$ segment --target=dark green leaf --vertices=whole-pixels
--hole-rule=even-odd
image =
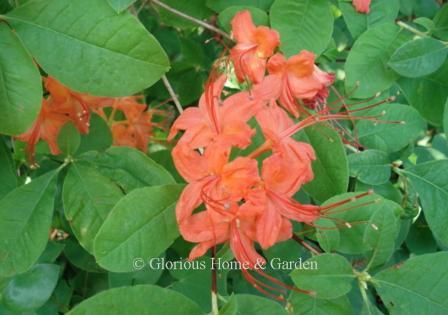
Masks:
[[[322,299],[314,298],[308,295],[304,294],[297,293],[293,293],[290,298],[290,302],[293,308],[293,315],[330,315],[352,315],[353,313],[351,304],[347,297],[341,297],[334,299]]]
[[[63,199],[65,215],[74,233],[79,241],[89,252],[93,253],[93,241],[95,236],[109,213],[117,202],[123,195],[118,186],[111,180],[103,175],[93,168],[85,166],[81,164],[74,163],[70,168],[64,182],[63,191]]]
[[[64,84],[78,91],[103,96],[124,96],[133,94],[155,83],[169,68],[169,62],[167,56],[158,43],[130,13],[124,12],[118,15],[105,0],[40,0],[29,2],[10,12],[6,17],[22,39],[41,67]]]
[[[391,164],[386,153],[382,151],[376,150],[368,150],[358,153],[352,154],[348,156],[348,158],[350,169],[350,175],[367,184],[376,185],[380,185],[385,183],[389,180],[391,172]]]
[[[256,7],[265,11],[268,11],[271,5],[274,1],[275,0],[206,0],[207,6],[216,12],[220,12],[231,6],[242,5],[247,6]]]
[[[298,53],[302,50],[310,50],[317,54],[321,54],[327,47],[330,42],[333,31],[333,27],[334,17],[329,3],[325,0],[275,0],[270,10],[271,26],[280,33],[281,39],[281,49],[286,55],[291,56]]]
[[[32,310],[34,310],[42,306],[50,297],[58,281],[60,267],[58,265],[50,264],[38,264],[27,272],[16,276],[11,280],[2,292],[2,300],[5,306],[14,311],[21,312]]]
[[[159,0],[162,2],[175,9],[179,11],[195,18],[199,20],[203,20],[208,18],[213,13],[206,5],[205,0],[191,0],[187,1],[171,0]],[[197,27],[197,24],[187,20],[159,6],[158,5],[157,9],[160,15],[161,21],[165,24],[171,26],[180,28]]]
[[[125,10],[135,2],[137,0],[107,0],[111,6],[115,11],[119,13]]]
[[[397,49],[390,59],[388,65],[399,74],[402,76],[412,78],[424,76],[432,73],[441,67],[445,60],[448,53],[448,47],[440,41],[430,38],[419,38],[406,43]]]
[[[116,204],[96,236],[94,249],[96,258],[99,265],[108,270],[116,272],[127,272],[134,271],[133,260],[139,258],[145,261],[150,258],[157,257],[169,247],[178,236],[178,231],[174,211],[175,204],[182,189],[181,185],[167,185],[142,188],[134,190],[123,198]]]
[[[326,253],[308,259],[304,264],[308,262],[312,266],[308,269],[296,269],[291,273],[291,277],[298,288],[315,292],[317,298],[330,299],[339,297],[344,295],[350,291],[355,277],[350,263],[342,256],[335,254],[330,254]]]
[[[32,180],[31,183],[21,186],[13,190],[0,201],[0,276],[11,276],[15,274],[27,271],[37,260],[46,247],[52,216],[54,203],[55,179],[57,173],[54,171]]]
[[[81,135],[81,142],[78,151],[75,153],[79,154],[93,150],[98,151],[104,151],[109,148],[112,144],[112,135],[109,127],[103,118],[93,113],[90,120],[89,134]]]
[[[439,38],[443,40],[448,40],[448,5],[445,4],[442,8],[442,9],[438,11],[434,19],[434,25],[433,34]]]
[[[373,96],[379,92],[389,88],[396,81],[399,76],[392,70],[388,68],[387,63],[396,49],[404,43],[409,36],[397,26],[393,24],[381,24],[368,30],[360,36],[353,46],[349,54],[345,65],[346,77],[346,91],[354,91],[353,97],[361,98],[365,98]]]
[[[30,127],[40,111],[42,95],[43,94],[40,74],[31,57],[22,44],[20,40],[7,24],[0,21],[0,133],[12,135],[16,135],[25,132]]]
[[[448,289],[448,270],[445,265],[448,260],[448,252],[437,253],[414,257],[405,262],[402,266],[395,266],[379,273],[374,277],[373,282],[382,300],[389,311],[393,314],[400,314],[419,315],[424,314],[445,315],[448,311],[448,301],[446,298],[446,293]]]
[[[62,128],[58,136],[57,140],[58,146],[64,154],[68,156],[72,156],[78,149],[80,145],[81,140],[80,135],[78,131],[75,126],[71,123],[66,123]]]
[[[10,191],[17,187],[18,183],[15,167],[11,155],[11,150],[7,146],[3,138],[0,137],[0,176],[1,180],[0,191],[0,199],[4,197]]]
[[[235,301],[236,307],[236,311],[235,315],[249,315],[253,314],[262,315],[286,315],[287,313],[285,309],[283,309],[281,305],[269,299],[247,294],[238,294],[232,297]]]

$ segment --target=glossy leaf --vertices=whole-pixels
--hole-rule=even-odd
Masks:
[[[448,52],[448,47],[440,41],[430,38],[421,38],[406,43],[397,49],[389,61],[388,64],[392,69],[402,76],[411,78],[424,76],[432,73],[442,66],[446,59]]]
[[[181,313],[192,315],[205,315],[195,303],[184,296],[174,291],[167,289],[151,285],[138,285],[136,286],[111,289],[98,294],[93,297],[86,300],[79,304],[67,314],[70,315],[112,315],[135,314],[148,315],[175,314],[182,310]]]
[[[52,216],[54,203],[55,177],[57,173],[53,171],[13,190],[0,201],[0,276],[10,276],[27,271],[37,260],[46,247]]]
[[[178,236],[178,231],[174,213],[174,206],[182,189],[181,185],[166,185],[142,188],[134,190],[123,198],[116,204],[96,236],[94,250],[96,259],[100,266],[108,270],[116,272],[129,272],[134,270],[133,259],[140,258],[144,260],[158,256],[168,248]]]
[[[104,96],[124,96],[133,94],[155,83],[169,68],[169,62],[165,53],[158,43],[130,13],[126,12],[117,15],[105,0],[39,0],[29,2],[10,12],[6,17],[11,25],[17,32],[26,46],[43,69],[64,84],[78,91]]]
[[[0,22],[0,133],[11,135],[16,135],[25,132],[30,127],[40,111],[42,94],[42,85],[39,71],[33,62],[32,58],[23,46],[21,41],[11,28],[5,23]]]
[[[65,215],[74,233],[79,241],[89,252],[93,252],[93,240],[102,224],[113,207],[123,195],[122,191],[119,188],[114,182],[97,171],[93,168],[80,164],[74,163],[71,166],[65,179],[63,189],[63,199]]]
[[[302,50],[309,50],[317,54],[321,54],[327,47],[330,41],[333,31],[333,22],[334,20],[331,8],[328,2],[324,0],[275,0],[270,10],[271,26],[279,32],[281,37],[281,49],[286,55],[290,56],[298,53]]]
[[[44,305],[44,304],[50,297],[56,286],[59,276],[60,267],[58,265],[50,264],[38,264],[27,272],[16,276],[12,279],[4,289],[2,293],[2,301],[5,306],[11,310],[19,312],[34,310]]]

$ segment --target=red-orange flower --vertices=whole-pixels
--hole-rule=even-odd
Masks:
[[[254,83],[260,82],[264,76],[266,68],[266,61],[274,52],[280,43],[279,35],[276,31],[264,26],[255,27],[250,12],[246,10],[237,13],[232,21],[232,33],[237,43],[230,51],[230,56],[235,68],[235,73],[239,81],[242,82],[247,79]]]
[[[315,65],[315,57],[313,53],[308,51],[302,51],[298,54],[293,56],[287,60],[283,55],[278,53],[270,58],[267,67],[270,74],[255,90],[258,94],[262,94],[264,98],[279,99],[280,102],[293,116],[298,117],[303,105],[299,104],[298,100],[302,101],[304,105],[313,108],[317,102],[323,102],[328,96],[328,91],[327,87],[333,83],[334,79],[333,75],[323,71]]]
[[[370,9],[371,0],[353,0],[352,2],[357,12],[362,13],[369,13]]]
[[[219,141],[224,144],[237,146],[243,148],[250,144],[251,138],[254,134],[254,130],[247,125],[247,121],[255,114],[259,107],[259,102],[252,100],[248,92],[241,92],[231,96],[222,102],[220,97],[226,80],[226,76],[222,75],[215,81],[207,84],[205,92],[200,99],[198,107],[190,107],[186,109],[174,123],[168,138],[170,141],[181,130],[185,131],[181,141],[187,142],[192,149],[201,148],[206,146],[215,141]]]

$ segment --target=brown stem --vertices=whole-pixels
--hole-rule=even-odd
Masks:
[[[317,255],[321,254],[321,252],[312,246],[307,243],[302,239],[297,236],[298,235],[293,234],[292,238],[297,242],[307,249],[310,250],[313,254]]]
[[[163,8],[168,11],[181,17],[201,26],[212,31],[217,33],[221,35],[229,40],[232,40],[230,36],[225,32],[216,27],[205,22],[201,20],[197,19],[178,10],[169,6],[162,2],[157,0],[150,0],[152,3],[158,6]]]
[[[165,86],[174,102],[176,107],[179,112],[180,113],[184,112],[181,104],[169,81],[165,75],[163,75],[162,78],[162,80]]]

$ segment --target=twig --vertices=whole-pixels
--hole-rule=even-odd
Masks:
[[[397,21],[397,25],[398,25],[403,28],[417,35],[422,37],[426,37],[427,35],[426,33],[422,32],[411,26],[401,21]]]
[[[311,251],[313,254],[318,255],[322,253],[315,248],[307,243],[302,239],[297,236],[298,235],[293,234],[292,238],[297,242],[307,249]]]
[[[176,107],[179,112],[180,113],[184,112],[181,104],[170,83],[165,75],[163,75],[162,78],[162,80],[165,86],[174,102]]]
[[[181,17],[190,21],[203,27],[219,34],[229,40],[232,40],[230,36],[225,32],[220,29],[201,20],[195,18],[169,6],[164,3],[157,0],[151,0],[149,1],[156,5],[163,8],[168,11]]]

